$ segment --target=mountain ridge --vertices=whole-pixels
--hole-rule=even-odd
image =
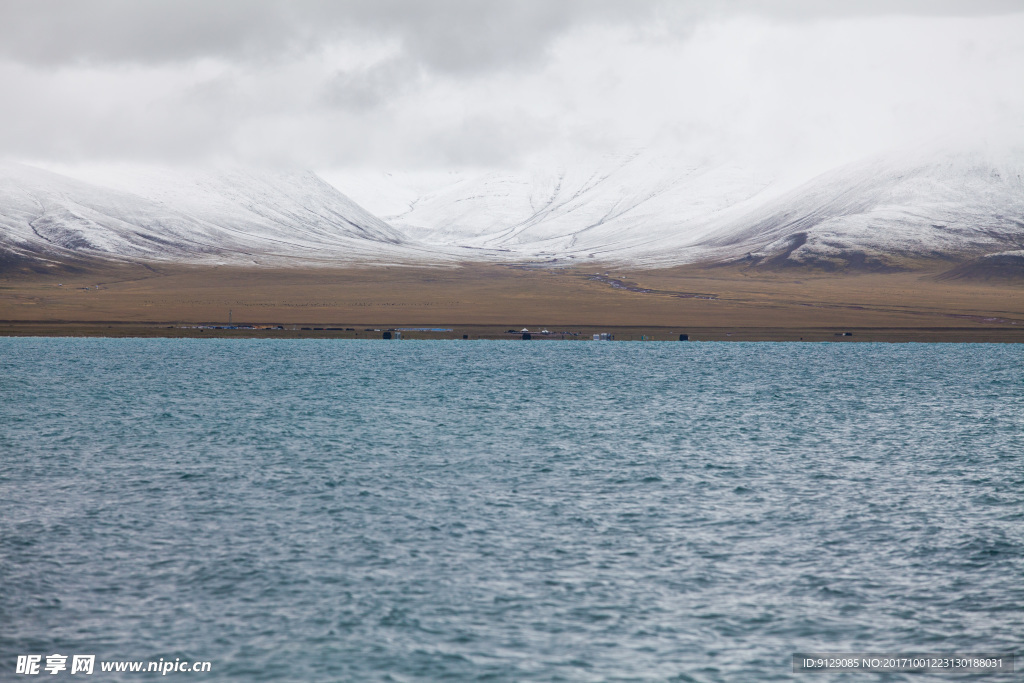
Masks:
[[[66,174],[10,162],[0,164],[0,248],[8,259],[59,261],[89,258],[286,267],[353,264],[400,264],[453,265],[462,261],[527,262],[565,266],[604,263],[653,268],[685,264],[736,264],[752,268],[812,268],[820,270],[900,270],[924,260],[962,269],[952,277],[975,277],[988,267],[1000,277],[1021,270],[1015,253],[1024,249],[1024,152],[1009,146],[996,150],[931,150],[877,156],[836,168],[796,184],[766,169],[712,160],[691,161],[647,149],[569,168],[544,163],[524,171],[451,175],[450,181],[414,189],[379,177],[361,177],[354,199],[310,171],[274,171],[234,167],[215,169],[123,166]],[[362,207],[359,194],[371,204],[400,210],[381,217]]]
[[[281,265],[324,262],[398,262],[422,259],[423,252],[417,245],[408,245],[402,235],[312,173],[254,171],[247,169],[211,170],[182,170],[162,168],[129,168],[97,178],[101,184],[22,164],[7,162],[0,165],[0,247],[9,259],[75,260],[93,258],[112,260],[168,261],[203,264],[235,263]],[[447,257],[440,253],[428,256],[443,262]]]

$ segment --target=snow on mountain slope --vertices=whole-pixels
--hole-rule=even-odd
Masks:
[[[540,165],[521,173],[489,173],[463,179],[413,200],[408,210],[385,217],[412,238],[434,245],[456,245],[503,252],[518,258],[626,258],[663,247],[666,241],[676,250],[701,237],[711,222],[723,212],[734,211],[759,195],[771,194],[772,179],[769,174],[741,166],[707,162],[694,164],[649,151],[635,154],[604,157],[596,163],[573,166]]]
[[[522,172],[414,174],[367,174],[348,178],[358,196],[379,209],[395,212],[380,219],[312,173],[255,171],[246,169],[189,170],[133,166],[65,170],[65,175],[17,164],[0,164],[0,251],[28,258],[98,257],[120,259],[290,266],[366,263],[451,264],[460,261],[530,261],[565,264],[592,261],[646,267],[693,263],[743,262],[756,267],[902,268],[921,258],[976,263],[972,272],[998,263],[1001,269],[1013,268],[1024,245],[1024,149],[1008,148],[903,152],[854,163],[801,182],[776,172],[712,160],[694,162],[651,150],[567,166],[541,164]],[[1002,253],[1009,255],[995,260],[981,257]]]
[[[91,185],[39,169],[18,164],[2,164],[0,171],[0,244],[15,255],[48,255],[57,257],[77,254],[132,258],[158,258],[162,255],[174,259],[214,255],[220,250],[233,251],[242,247],[231,235],[169,207],[161,206],[134,196]]]
[[[79,179],[20,164],[0,164],[0,245],[15,256],[79,257],[262,264],[375,262],[447,260],[444,254],[426,254],[415,245],[407,245],[402,235],[311,173],[274,173],[240,169],[193,171],[176,169],[130,167],[78,170]]]
[[[171,169],[163,167],[114,166],[89,169],[89,179],[108,188],[126,192],[209,220],[226,229],[242,230],[248,235],[297,243],[329,241],[340,237],[357,238],[396,244],[402,241],[400,233],[310,172],[268,172],[236,167],[218,170],[200,169]]]
[[[1024,150],[1012,147],[934,148],[901,151],[844,166],[812,178],[713,161],[692,163],[650,150],[568,168],[544,164],[521,172],[470,174],[443,187],[412,198],[408,186],[396,191],[390,178],[366,189],[382,207],[389,189],[401,210],[385,218],[413,239],[442,248],[480,249],[481,258],[584,262],[589,259],[650,267],[685,263],[745,260],[754,265],[810,265],[820,267],[899,268],[910,259],[933,258],[957,260],[1024,247]]]
[[[743,257],[750,262],[774,265],[813,265],[829,268],[853,266],[886,268],[899,266],[901,260],[926,258],[959,259],[1024,248],[1024,150],[1009,148],[996,151],[970,150],[926,152],[872,159],[829,172],[739,217],[722,224],[696,248],[706,251],[705,259],[722,260]]]

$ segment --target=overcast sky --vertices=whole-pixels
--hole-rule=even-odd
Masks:
[[[637,0],[284,0],[0,0],[0,156],[66,163],[122,161],[193,163],[217,160],[289,164],[312,168],[426,169],[512,167],[546,154],[566,159],[651,145],[675,148],[683,154],[749,159],[810,159],[829,163],[921,139],[976,135],[1021,139],[1024,120],[1024,2],[1020,0],[825,2],[819,0],[704,2]]]

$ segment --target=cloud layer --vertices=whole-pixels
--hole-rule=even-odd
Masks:
[[[218,159],[295,164],[310,167],[446,168],[512,166],[545,153],[568,157],[626,149],[638,145],[670,145],[687,154],[743,158],[789,157],[807,161],[839,159],[932,136],[1019,135],[1024,110],[1024,15],[1017,2],[863,2],[856,5],[802,1],[709,3],[518,0],[514,2],[390,0],[371,2],[132,1],[96,0],[45,3],[8,0],[0,6],[0,155],[65,162],[122,160],[196,162]]]

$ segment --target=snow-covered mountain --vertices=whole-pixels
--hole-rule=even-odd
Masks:
[[[243,169],[209,170],[127,167],[80,171],[88,180],[20,164],[0,163],[0,248],[11,258],[54,259],[100,258],[126,260],[278,265],[328,263],[419,261],[425,257],[420,248],[408,244],[401,234],[310,172],[268,172]],[[427,254],[426,260],[445,261],[444,254]]]
[[[697,246],[707,259],[724,260],[737,258],[740,251],[751,264],[782,266],[811,265],[828,269],[848,267],[891,268],[913,259],[961,259],[1024,249],[1024,154],[1010,150],[987,152],[975,150],[879,157],[844,167],[820,176],[721,225]]]
[[[354,201],[312,173],[258,171],[236,168],[204,171],[132,166],[54,172],[17,164],[0,164],[0,250],[9,257],[46,259],[95,258],[289,266],[399,263],[450,264],[459,261],[530,261],[564,264],[595,262],[651,267],[688,263],[741,263],[754,267],[808,266],[826,269],[912,267],[924,259],[943,260],[967,273],[991,267],[1003,272],[1017,269],[1024,246],[1024,149],[920,150],[871,158],[807,179],[754,167],[711,160],[690,160],[648,151],[568,165],[542,164],[520,172],[447,173],[424,176],[373,173],[332,177],[334,183],[351,185]]]
[[[709,232],[716,221],[775,195],[779,189],[772,174],[746,166],[705,160],[691,161],[649,151],[605,157],[573,165],[540,164],[521,172],[494,172],[457,176],[450,184],[413,196],[403,178],[384,177],[376,187],[359,186],[355,194],[369,206],[404,207],[382,217],[411,238],[427,244],[446,247],[456,245],[517,259],[567,259],[632,260],[671,247],[679,258],[687,258],[679,251]]]
[[[1017,148],[923,148],[874,157],[809,178],[761,168],[705,160],[695,163],[648,151],[568,168],[541,166],[518,173],[488,173],[456,177],[448,185],[418,194],[400,178],[384,177],[358,186],[357,199],[388,210],[383,217],[410,238],[429,245],[482,249],[505,259],[613,262],[647,267],[685,263],[742,261],[756,267],[809,266],[824,268],[902,268],[919,259],[961,260],[1024,249],[1024,150]]]

